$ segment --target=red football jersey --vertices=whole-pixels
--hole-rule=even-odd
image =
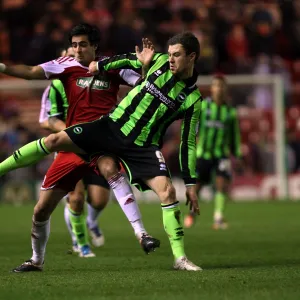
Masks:
[[[83,66],[72,57],[61,57],[57,59],[40,65],[44,69],[46,77],[49,79],[59,79],[63,84],[69,104],[67,116],[66,125],[68,127],[79,123],[92,121],[110,112],[117,102],[117,96],[120,84],[126,83],[129,85],[134,85],[139,78],[139,74],[131,70],[118,70],[104,71],[94,77],[88,73],[88,67]]]

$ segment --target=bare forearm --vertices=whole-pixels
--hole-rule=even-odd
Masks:
[[[66,127],[65,121],[64,123],[63,121],[59,119],[54,117],[50,117],[49,120],[49,127],[52,131],[57,132],[59,132],[65,129]]]
[[[46,79],[46,77],[43,68],[39,66],[16,65],[9,66],[6,65],[4,70],[3,73],[11,76],[25,79],[29,80],[34,79]]]
[[[142,80],[145,79],[149,69],[150,65],[148,63],[147,65],[143,65],[142,68]]]
[[[46,120],[41,123],[40,124],[41,128],[46,129],[50,129],[49,125],[49,121],[47,120]]]

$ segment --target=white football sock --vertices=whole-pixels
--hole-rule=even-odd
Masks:
[[[102,210],[95,209],[92,205],[88,203],[87,205],[88,207],[88,211],[87,220],[88,228],[94,228],[98,226],[98,218]]]
[[[147,233],[144,227],[143,223],[141,219],[141,214],[132,190],[130,185],[126,179],[121,173],[117,173],[117,174],[110,178],[108,182],[113,191],[116,198],[119,204],[133,228],[136,236],[140,239],[143,233]]]
[[[31,258],[35,264],[42,264],[44,261],[45,252],[46,246],[50,233],[50,219],[46,221],[42,222],[35,221],[33,216],[32,223],[31,240],[33,253],[32,258]]]

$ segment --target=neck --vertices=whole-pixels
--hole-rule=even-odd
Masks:
[[[186,71],[179,75],[179,78],[182,80],[188,79],[188,78],[192,77],[194,69],[193,68],[193,67],[190,68],[186,70]]]

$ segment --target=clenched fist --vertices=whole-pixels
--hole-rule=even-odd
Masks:
[[[90,74],[95,75],[99,73],[98,64],[98,62],[96,61],[92,61],[89,65],[89,72]]]

